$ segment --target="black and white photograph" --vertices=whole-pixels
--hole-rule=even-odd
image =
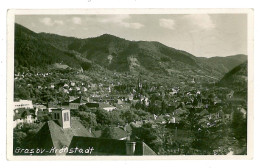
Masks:
[[[176,156],[220,156],[224,157],[237,156],[251,156],[252,127],[249,127],[253,115],[252,102],[252,65],[252,39],[250,35],[252,31],[252,9],[222,11],[206,10],[172,10],[161,9],[156,11],[147,9],[131,10],[110,10],[78,11],[78,12],[45,10],[15,10],[9,11],[8,23],[9,43],[8,54],[9,102],[7,119],[9,136],[8,149],[13,157],[25,157],[42,156],[58,157],[62,155],[64,159],[74,156],[86,157],[113,156],[145,157]]]

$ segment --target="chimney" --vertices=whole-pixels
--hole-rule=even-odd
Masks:
[[[135,153],[136,142],[128,142],[127,140],[126,145],[126,155],[134,155]]]

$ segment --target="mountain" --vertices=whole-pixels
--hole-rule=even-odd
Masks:
[[[54,46],[49,44],[48,40],[46,40],[42,39],[39,35],[20,25],[16,24],[15,27],[15,49],[14,53],[15,63],[15,67],[22,66],[26,67],[33,66],[42,66],[57,63],[63,62],[68,65],[72,67],[79,67],[80,63],[78,60],[74,59],[74,55],[69,52],[65,50],[62,50]]]
[[[227,73],[224,76],[219,82],[218,85],[221,86],[227,87],[235,91],[235,95],[238,97],[247,97],[247,93],[248,69],[248,65],[247,61],[237,66]]]
[[[247,60],[247,55],[239,54],[237,55],[235,55],[223,57],[219,57],[203,58],[198,58],[201,59],[203,62],[204,60],[206,65],[207,64],[214,67],[214,68],[219,70],[220,72],[225,73],[229,72],[231,70],[237,66],[241,64]]]
[[[240,64],[242,60],[247,59],[246,56],[240,55],[227,57],[203,58],[197,57],[187,52],[169,47],[158,42],[138,41],[131,41],[111,35],[107,34],[92,38],[82,39],[72,37],[68,37],[46,33],[36,33],[18,24],[15,24],[15,67],[44,67],[57,64],[64,64],[72,68],[83,68],[85,71],[94,67],[122,73],[139,74],[143,74],[147,76],[157,75],[162,76],[168,76],[177,80],[189,79],[194,77],[199,78],[217,80],[221,78],[227,71]]]
[[[247,82],[247,61],[237,66],[230,71],[224,75],[224,77],[220,80],[219,84],[222,85],[231,86],[238,85],[242,85],[240,84],[245,85]]]

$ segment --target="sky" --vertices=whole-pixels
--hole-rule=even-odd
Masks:
[[[52,33],[60,35],[81,38],[97,37],[103,34],[111,34],[129,40],[140,41],[157,41],[174,48],[186,51],[198,57],[228,56],[238,54],[247,54],[247,14],[163,14],[124,14],[118,15],[108,14],[104,15],[100,14],[96,15],[92,14],[87,15],[16,15],[15,22],[24,26],[37,33],[42,32]]]

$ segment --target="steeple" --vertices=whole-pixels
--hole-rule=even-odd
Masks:
[[[141,76],[139,73],[138,81],[137,82],[138,90],[141,90],[142,89],[142,85]]]

